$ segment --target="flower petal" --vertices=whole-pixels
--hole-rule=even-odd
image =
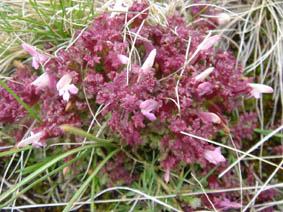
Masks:
[[[40,65],[40,63],[36,57],[33,57],[32,62],[32,66],[36,69],[38,69]]]
[[[39,88],[43,88],[48,87],[48,86],[50,83],[49,75],[46,73],[44,73],[41,75],[35,80],[30,84],[36,86]]]
[[[154,63],[155,58],[156,54],[156,49],[153,49],[150,53],[145,61],[142,66],[141,69],[142,72],[146,73],[150,71]]]
[[[200,112],[200,116],[201,118],[204,122],[208,122],[220,124],[221,123],[221,119],[214,113],[210,112]]]
[[[34,56],[32,57],[36,56],[37,53],[35,47],[32,46],[28,44],[24,43],[22,43],[22,48],[26,51],[32,56]]]
[[[217,35],[207,38],[203,43],[202,42],[199,48],[201,50],[206,50],[210,48],[216,43],[220,40],[221,36]]]
[[[157,108],[158,104],[158,102],[152,99],[147,99],[149,100],[142,101],[139,106],[140,106],[140,108],[141,110],[146,112],[150,112],[155,109]]]
[[[166,171],[164,177],[165,182],[168,183],[170,179],[170,169],[166,169]]]
[[[251,92],[251,96],[253,96],[258,99],[259,97],[260,99],[261,93],[271,93],[273,92],[273,88],[269,86],[262,84],[252,83],[247,84],[252,88]]]
[[[30,144],[34,144],[35,147],[38,147],[43,145],[38,143],[41,143],[39,142],[41,138],[44,134],[45,133],[41,131],[35,134],[31,133],[31,137],[30,135],[29,137],[25,139],[20,141],[16,146],[18,148],[24,147]]]
[[[156,117],[153,113],[145,112],[142,111],[142,114],[147,117],[150,121],[152,121],[156,120]]]
[[[205,151],[204,154],[205,159],[209,161],[209,162],[214,164],[216,165],[221,162],[224,162],[226,160],[221,153],[221,149],[220,147],[216,147],[214,151],[208,150]]]
[[[72,94],[77,94],[79,90],[74,84],[70,84],[68,87],[68,91]]]
[[[128,64],[129,62],[129,58],[127,56],[120,54],[117,56],[119,60],[122,64]]]
[[[32,66],[36,69],[38,69],[41,63],[44,63],[48,58],[45,56],[37,52],[35,47],[32,46],[25,43],[23,43],[22,46],[25,51],[26,51],[33,57],[32,62]]]
[[[68,102],[70,98],[70,93],[67,91],[66,90],[63,94],[63,100],[64,100]]]
[[[196,76],[195,79],[197,81],[203,81],[208,75],[209,77],[209,75],[214,69],[214,67],[210,67],[208,68]]]
[[[56,87],[58,91],[59,91],[64,88],[64,87],[69,85],[71,83],[72,79],[71,75],[69,74],[65,74],[57,83]]]
[[[223,199],[219,204],[219,206],[223,208],[224,210],[228,210],[230,208],[241,208],[242,206],[241,204],[236,202],[231,202],[229,199],[225,198],[224,197],[224,201]]]

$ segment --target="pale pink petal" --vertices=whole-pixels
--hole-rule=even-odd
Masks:
[[[153,113],[145,112],[142,111],[143,115],[147,117],[148,119],[152,121],[157,119],[156,118],[156,117]]]
[[[24,147],[30,144],[34,144],[35,147],[38,147],[43,145],[38,143],[41,143],[39,142],[41,138],[44,134],[45,133],[41,131],[35,134],[31,133],[31,134],[32,135],[27,138],[19,142],[16,146],[18,148]]]
[[[209,162],[214,164],[216,165],[221,162],[224,162],[226,160],[221,153],[221,149],[220,147],[216,147],[214,151],[208,150],[205,151],[204,154],[205,159],[209,161]]]
[[[127,56],[120,54],[117,56],[119,60],[122,64],[128,64],[129,62],[129,58]]]
[[[68,87],[68,91],[72,94],[77,94],[79,90],[74,84],[70,84]]]
[[[145,61],[142,66],[141,69],[142,72],[146,73],[150,71],[154,63],[155,58],[156,54],[156,49],[153,49],[150,53]]]
[[[32,60],[32,66],[36,69],[38,69],[40,65],[40,63],[36,57],[33,57]]]
[[[196,76],[195,79],[197,81],[203,81],[206,77],[210,75],[210,74],[214,69],[214,67],[210,67],[208,68]]]
[[[253,96],[258,99],[259,97],[260,99],[261,94],[264,93],[271,93],[273,92],[273,88],[269,86],[262,84],[252,83],[247,84],[252,88],[251,95],[252,96]]]
[[[168,183],[170,179],[170,169],[166,169],[166,171],[164,177],[165,182]]]
[[[216,43],[220,40],[221,36],[217,35],[207,38],[205,42],[201,44],[200,49],[201,50],[206,50],[210,48]]]
[[[147,99],[149,100],[142,101],[139,106],[140,106],[141,110],[145,111],[150,112],[155,109],[156,109],[157,105],[158,107],[158,102],[152,99]]]
[[[200,112],[200,116],[201,118],[204,122],[208,122],[220,124],[221,123],[221,119],[214,113],[210,112]]]
[[[223,198],[225,199],[219,203],[219,206],[225,210],[226,210],[230,208],[241,208],[242,206],[241,204],[236,202],[232,202],[228,199],[227,198]]]
[[[203,96],[203,95],[212,93],[213,85],[209,82],[202,82],[204,83],[200,83],[197,88],[198,94],[199,96]]]
[[[223,25],[227,23],[231,20],[231,16],[227,13],[223,12],[224,13],[219,13],[216,18],[216,20],[219,25]]]
[[[69,101],[70,97],[70,94],[77,94],[79,90],[78,89],[74,84],[71,84],[72,80],[71,75],[69,74],[65,74],[58,82],[56,86],[60,96],[63,96],[63,100],[68,101]]]
[[[35,47],[32,46],[25,43],[22,43],[22,48],[26,51],[32,56],[36,56],[37,53]]]
[[[155,115],[152,113],[150,112],[156,109],[158,105],[158,102],[152,99],[147,99],[149,100],[142,101],[139,106],[143,115],[147,117],[148,119],[152,121],[156,119]]]
[[[68,102],[70,98],[70,93],[67,91],[66,90],[63,94],[63,100],[64,100]]]
[[[57,90],[59,91],[64,88],[64,87],[69,85],[71,83],[72,79],[71,75],[69,74],[65,74],[58,82],[56,86]]]
[[[36,69],[38,69],[41,63],[44,63],[48,58],[45,56],[37,52],[35,47],[32,46],[25,43],[23,43],[22,46],[25,51],[26,51],[33,57],[32,62],[32,66]]]
[[[44,73],[41,75],[35,80],[30,84],[36,86],[39,88],[44,88],[49,86],[50,82],[49,75],[46,73]]]

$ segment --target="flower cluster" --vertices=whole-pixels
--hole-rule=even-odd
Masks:
[[[97,117],[98,121],[107,122],[109,127],[108,137],[116,137],[120,145],[127,145],[133,148],[149,145],[153,142],[151,135],[159,136],[158,147],[161,164],[165,171],[164,180],[169,183],[171,171],[185,164],[191,164],[198,163],[207,168],[226,165],[225,151],[204,141],[187,136],[181,133],[186,132],[208,139],[218,136],[220,131],[230,128],[237,141],[241,144],[241,134],[250,134],[251,130],[255,125],[253,114],[248,114],[239,119],[239,123],[234,125],[230,124],[232,112],[240,105],[242,97],[254,97],[259,98],[261,93],[270,93],[273,89],[267,86],[252,83],[252,79],[243,77],[241,65],[237,64],[232,52],[222,50],[217,48],[217,44],[222,40],[219,35],[207,36],[207,30],[212,27],[204,24],[187,26],[185,20],[177,15],[168,18],[168,23],[166,27],[159,25],[152,25],[147,21],[148,11],[146,3],[135,3],[129,7],[118,2],[113,8],[130,12],[126,15],[121,13],[104,14],[96,18],[89,28],[82,32],[76,32],[80,36],[75,44],[66,51],[62,50],[58,51],[57,57],[51,58],[41,54],[33,47],[23,43],[23,48],[33,57],[32,66],[37,70],[41,64],[45,71],[41,76],[36,77],[32,69],[19,70],[7,85],[26,103],[31,106],[37,104],[41,107],[39,113],[42,123],[36,123],[31,135],[17,143],[18,148],[32,143],[37,147],[44,145],[48,138],[65,136],[59,125],[66,124],[82,128],[87,127],[92,117],[89,108],[94,111],[103,108]],[[0,122],[19,122],[25,119],[27,114],[23,108],[8,92],[1,87]],[[119,174],[124,175],[123,180],[128,181],[132,179],[126,177],[129,171],[123,169],[123,159],[104,167],[104,173],[121,170],[110,177],[114,181],[119,179]],[[218,207],[223,209],[242,207],[235,199],[222,196],[217,199]],[[211,185],[221,184],[211,177]],[[226,22],[227,16],[220,14],[219,18]],[[247,128],[243,125],[249,119]],[[124,24],[131,20],[127,28]],[[219,19],[218,24],[224,24]]]

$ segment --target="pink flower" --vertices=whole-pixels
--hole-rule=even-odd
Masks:
[[[219,204],[220,207],[224,210],[228,210],[230,208],[240,208],[243,206],[239,203],[235,202],[231,202],[229,199],[225,198],[224,197],[224,201],[223,199]]]
[[[203,121],[206,122],[215,123],[219,124],[221,123],[221,119],[214,113],[210,112],[200,112],[200,116]]]
[[[44,73],[41,75],[35,80],[30,84],[36,86],[39,88],[45,88],[49,86],[50,84],[50,79],[48,74],[46,73]]]
[[[70,92],[72,94],[77,94],[78,92],[78,88],[73,84],[71,84],[72,80],[72,79],[70,74],[65,74],[58,82],[56,86],[60,96],[63,96],[63,100],[68,101],[69,101],[70,96]]]
[[[35,47],[32,46],[25,43],[23,43],[22,46],[22,48],[26,51],[33,57],[32,62],[32,66],[36,69],[38,69],[41,63],[42,65],[48,58],[42,54],[41,54],[37,52]]]
[[[143,64],[141,68],[141,71],[144,73],[146,73],[150,71],[154,63],[155,58],[156,54],[156,49],[153,49],[149,54],[147,58]]]
[[[16,146],[18,148],[24,147],[30,144],[31,144],[37,148],[41,146],[43,146],[43,145],[40,141],[41,137],[42,138],[44,134],[45,133],[41,131],[35,134],[32,132],[31,131],[31,136],[19,142]]]
[[[155,58],[156,54],[156,49],[153,49],[149,54],[145,61],[140,69],[140,72],[146,73],[150,71],[154,63]],[[129,62],[129,58],[127,56],[120,54],[118,56],[119,61],[123,64],[128,64]]]
[[[207,150],[204,152],[204,156],[206,160],[207,160],[211,163],[215,164],[216,165],[221,162],[224,162],[225,160],[226,159],[222,156],[221,152],[221,148],[220,147],[216,147],[214,151]]]
[[[272,88],[269,86],[262,84],[252,83],[247,84],[252,88],[251,92],[251,96],[253,96],[258,99],[259,97],[260,99],[261,93],[271,93],[273,92],[273,88]]]
[[[158,105],[158,102],[152,99],[147,99],[149,100],[142,101],[139,106],[141,110],[141,113],[148,118],[148,119],[152,121],[156,119],[155,115],[152,113],[150,112],[156,109]]]
[[[208,75],[209,77],[209,75],[214,69],[214,67],[210,67],[208,68],[196,76],[195,79],[197,81],[203,81]]]
[[[216,20],[219,25],[223,25],[230,21],[231,20],[231,16],[228,14],[224,12],[223,13],[219,13],[216,17]]]
[[[214,35],[216,36],[213,36],[209,38],[206,39],[206,42],[205,40],[202,44],[201,42],[200,50],[206,50],[210,48],[216,43],[219,41],[221,37],[218,35]]]
[[[198,94],[200,96],[206,95],[207,94],[211,94],[213,91],[213,85],[209,82],[202,82],[204,83],[200,83],[197,88]]]

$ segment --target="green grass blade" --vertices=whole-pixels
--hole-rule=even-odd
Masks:
[[[121,150],[119,149],[117,149],[115,150],[106,156],[106,157],[96,168],[91,175],[87,178],[78,191],[77,191],[69,202],[67,206],[64,208],[63,212],[69,212],[73,204],[79,197],[87,187],[96,175],[98,172],[110,158],[118,152]]]
[[[265,135],[267,135],[274,131],[275,130],[262,130],[258,128],[254,129],[255,132]],[[283,134],[276,133],[278,134],[273,135],[274,137],[279,138],[283,138]]]
[[[28,176],[23,179],[22,181],[17,184],[13,186],[8,190],[2,194],[0,196],[0,202],[4,201],[7,197],[11,195],[18,189],[28,183],[29,183],[40,174],[53,165],[65,158],[71,155],[75,154],[79,152],[90,148],[106,146],[110,144],[104,143],[98,143],[100,144],[96,144],[88,145],[76,148],[69,151],[58,156],[52,160],[48,163],[44,165],[40,168],[35,171]],[[1,210],[1,206],[0,208]]]
[[[26,104],[17,96],[15,92],[13,92],[1,79],[0,81],[0,85],[8,91],[19,103],[20,104],[28,111],[30,115],[36,119],[41,123],[42,123],[42,122],[38,116],[37,115],[36,111],[35,111],[32,109]]]
[[[73,134],[88,138],[89,139],[93,141],[102,142],[109,142],[109,143],[113,141],[113,139],[104,139],[95,137],[95,136],[88,133],[83,130],[80,129],[69,125],[61,125],[60,128],[65,131]]]
[[[0,205],[0,209],[1,208],[5,207],[11,203],[20,196],[39,183],[43,182],[44,180],[53,175],[62,170],[66,167],[70,165],[74,162],[86,156],[86,155],[91,151],[89,150],[80,155],[67,162],[50,172],[46,175],[45,175],[34,182],[26,187],[24,189],[17,193],[18,194],[14,196],[2,205]]]
[[[0,157],[1,157],[14,154],[15,153],[17,153],[23,151],[29,150],[34,148],[34,146],[30,145],[22,148],[12,149],[4,152],[0,152]]]

